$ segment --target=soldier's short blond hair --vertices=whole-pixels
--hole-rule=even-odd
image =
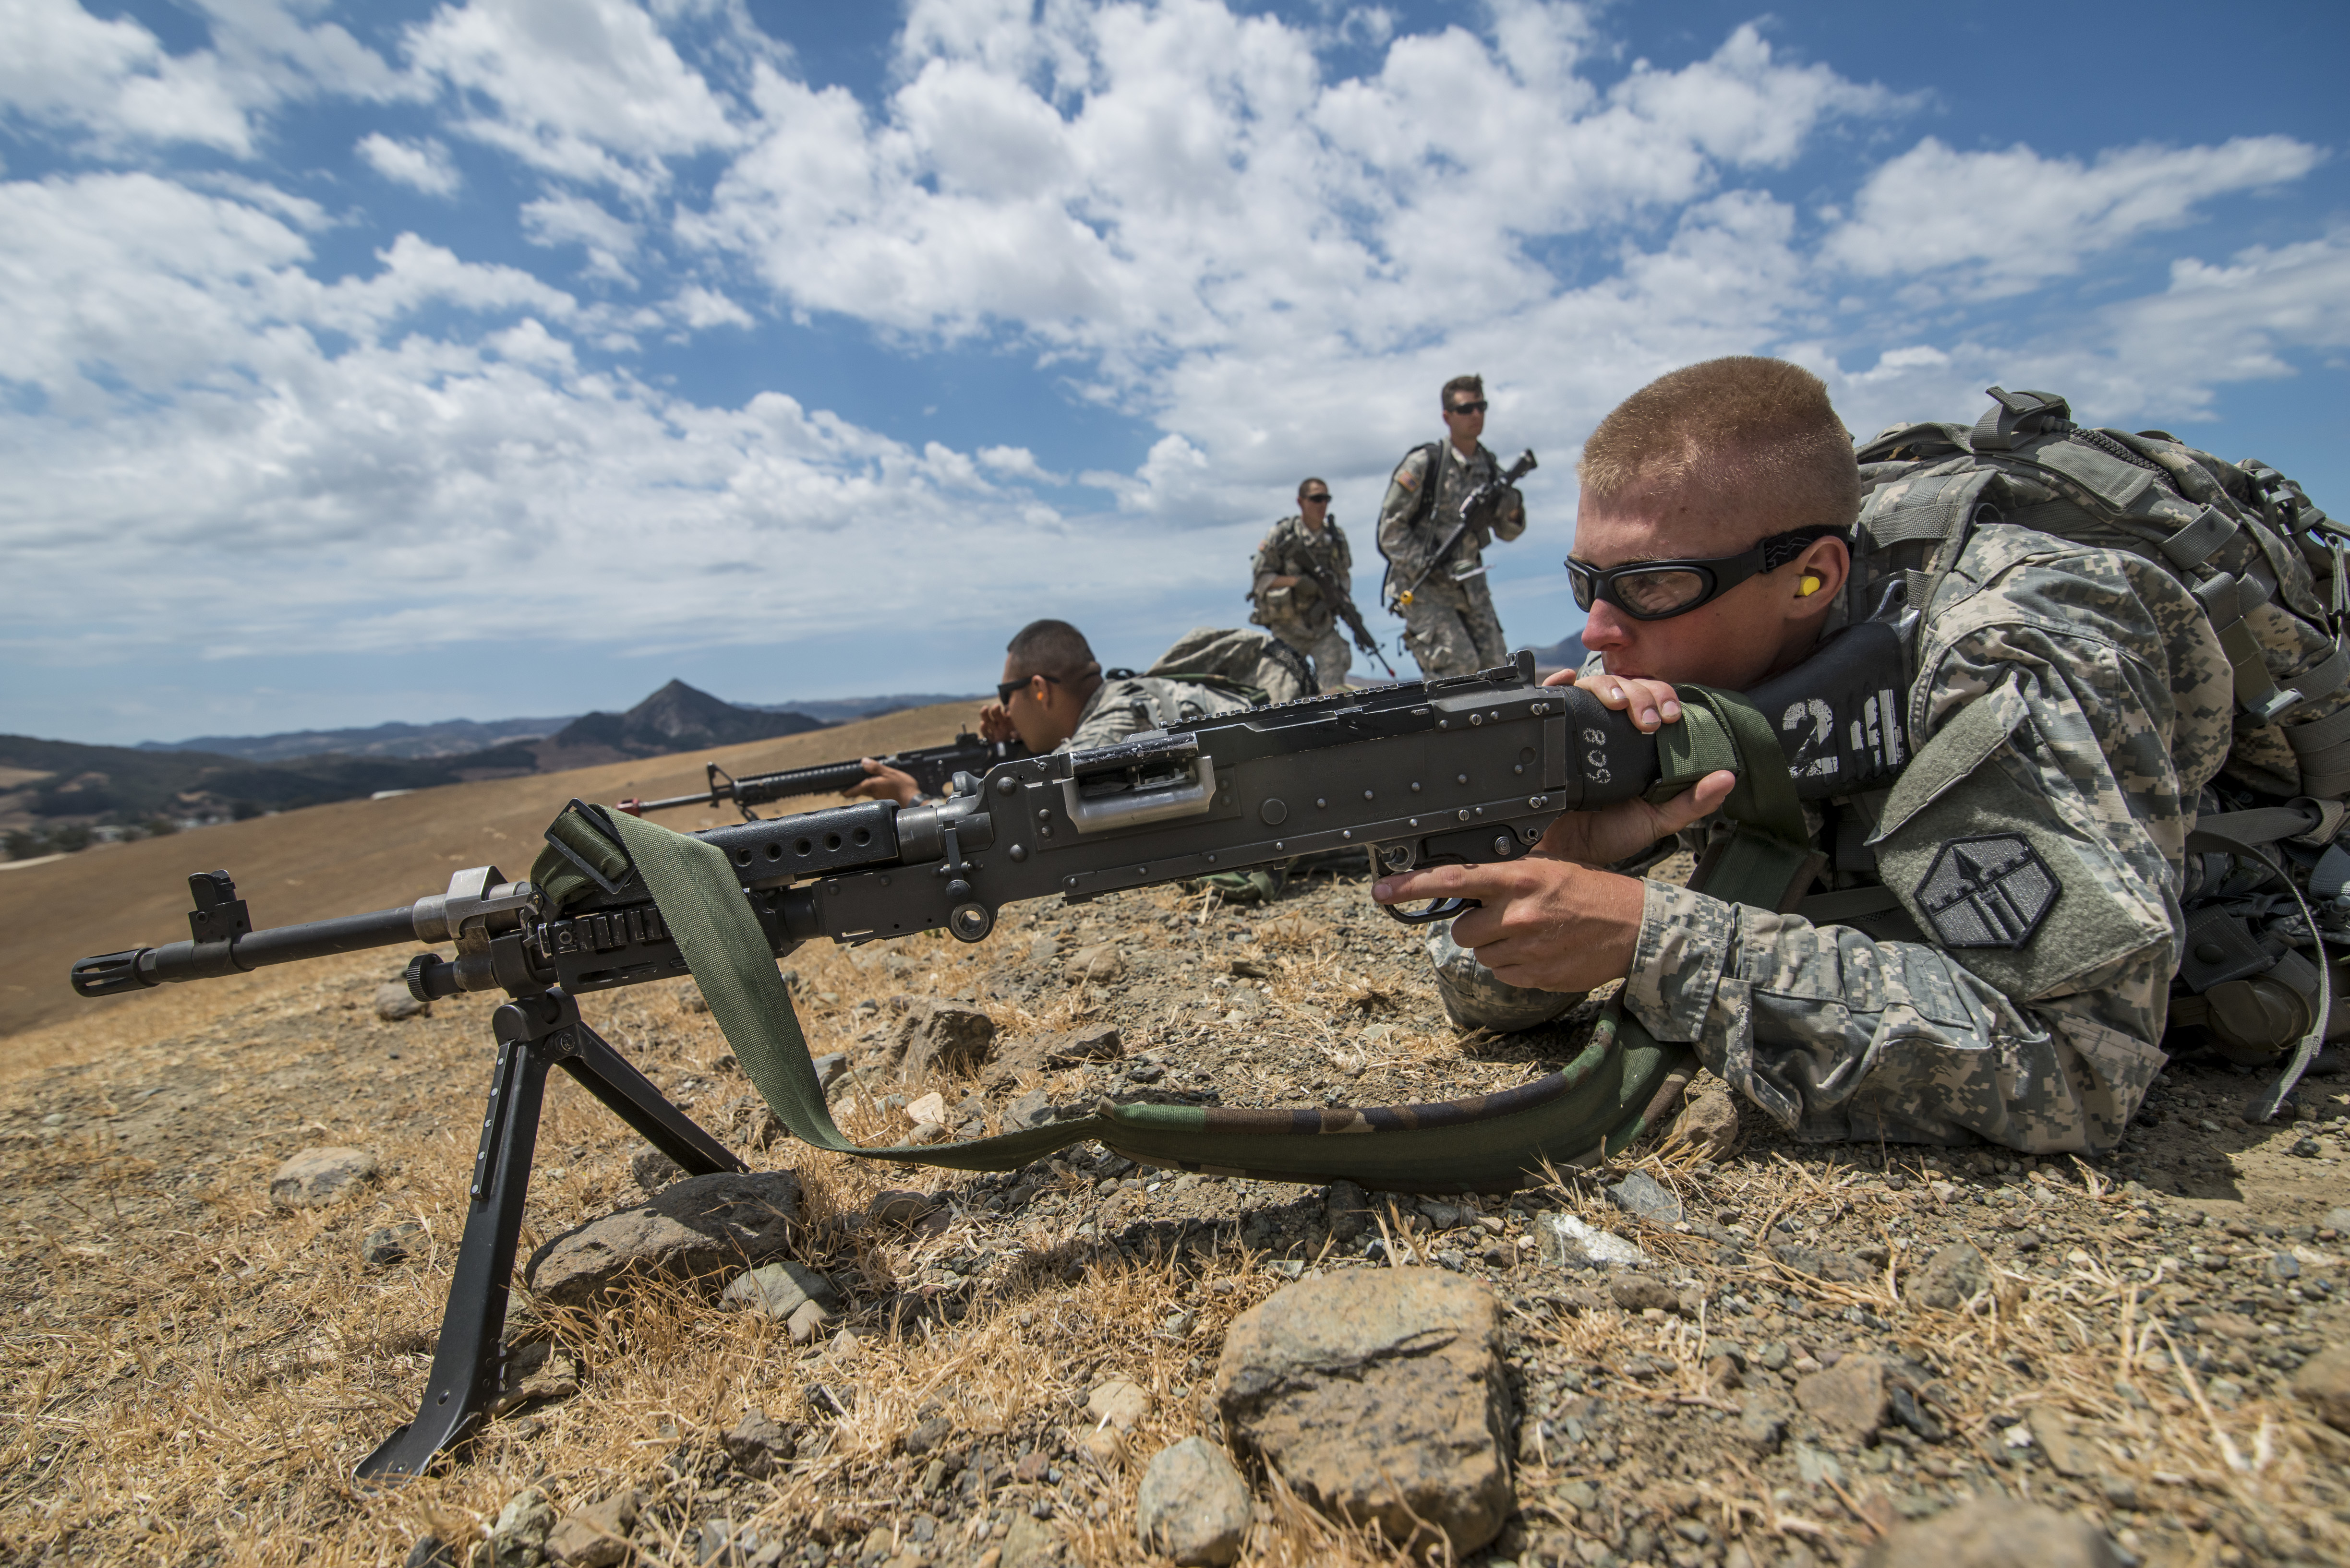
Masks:
[[[1835,411],[1825,382],[1801,366],[1764,357],[1735,356],[1705,361],[1668,373],[1629,396],[1604,419],[1586,441],[1577,469],[1586,495],[1605,503],[1650,486],[1693,486],[1723,504],[1723,517],[1736,516],[1740,532],[1756,537],[1801,526],[1849,526],[1857,515],[1862,494],[1852,438]]]

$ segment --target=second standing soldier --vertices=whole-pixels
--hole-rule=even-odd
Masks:
[[[1446,383],[1440,397],[1449,439],[1415,448],[1396,469],[1381,508],[1377,540],[1388,566],[1383,594],[1406,621],[1406,643],[1427,678],[1465,674],[1506,663],[1507,649],[1485,578],[1481,549],[1492,539],[1515,540],[1525,529],[1523,501],[1514,489],[1504,490],[1489,514],[1476,518],[1440,560],[1438,554],[1461,521],[1461,502],[1480,485],[1499,476],[1501,465],[1480,441],[1488,405],[1480,376],[1458,376]],[[1397,602],[1407,588],[1412,597],[1409,605]]]
[[[1352,553],[1341,528],[1328,518],[1332,494],[1325,480],[1308,477],[1298,488],[1299,513],[1277,523],[1259,545],[1253,561],[1252,620],[1312,660],[1316,685],[1324,693],[1343,690],[1351,664],[1351,649],[1337,621],[1344,607],[1350,607]]]

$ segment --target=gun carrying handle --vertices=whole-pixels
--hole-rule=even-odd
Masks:
[[[1202,814],[1211,809],[1216,788],[1213,759],[1203,755],[1195,760],[1195,779],[1191,784],[1087,800],[1079,795],[1076,778],[1061,780],[1064,806],[1077,832],[1087,834],[1116,827],[1127,827]]]

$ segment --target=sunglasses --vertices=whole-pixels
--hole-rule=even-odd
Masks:
[[[996,689],[999,704],[1007,705],[1015,694],[1029,690],[1032,680],[1042,679],[1049,684],[1062,684],[1061,679],[1049,675],[1038,675],[999,683]]]
[[[1814,526],[1770,535],[1747,551],[1721,557],[1641,562],[1607,569],[1569,556],[1565,564],[1575,605],[1587,613],[1596,601],[1605,601],[1639,621],[1669,619],[1696,609],[1757,574],[1773,571],[1797,558],[1810,544],[1823,537],[1848,537],[1846,529],[1832,526]]]
[[[1331,494],[1326,493],[1300,495],[1301,503],[1306,504],[1326,504],[1332,500]]]
[[[1487,400],[1480,400],[1454,404],[1448,411],[1454,414],[1465,415],[1484,413],[1489,406]]]

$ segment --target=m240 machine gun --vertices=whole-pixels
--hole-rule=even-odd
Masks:
[[[781,799],[809,794],[843,792],[869,776],[858,758],[735,779],[715,763],[706,763],[706,792],[650,800],[631,798],[619,802],[619,809],[637,815],[692,805],[716,808],[723,801],[735,804],[746,822],[761,820],[750,808]],[[981,774],[996,763],[1031,754],[1017,738],[993,742],[965,731],[948,744],[879,756],[875,761],[910,774],[923,795],[942,794],[957,774]]]
[[[1537,685],[1531,652],[1473,676],[1387,685],[1201,720],[1103,748],[1004,760],[935,805],[858,804],[681,835],[575,803],[554,824],[530,881],[477,867],[411,906],[260,931],[224,870],[195,875],[190,940],[82,960],[72,971],[76,991],[95,998],[377,946],[454,944],[411,961],[406,983],[420,999],[503,990],[492,1025],[498,1048],[453,1279],[421,1411],[359,1466],[362,1475],[418,1473],[474,1428],[501,1391],[500,1341],[546,1077],[557,1065],[691,1175],[747,1168],[581,1021],[578,995],[694,973],[724,1025],[726,996],[783,992],[770,961],[818,937],[847,943],[941,929],[967,942],[986,939],[1006,904],[1052,896],[1075,900],[1346,846],[1367,847],[1381,868],[1515,859],[1530,853],[1560,814],[1681,789],[1726,759],[1698,742],[1740,727],[1714,719],[1721,695],[1684,689],[1690,718],[1650,737],[1580,690]],[[1155,1105],[962,1145],[879,1151],[883,1158],[1008,1169],[1087,1136],[1154,1164],[1201,1158],[1305,1181],[1363,1170],[1364,1150],[1403,1147],[1431,1126],[1542,1106],[1541,1085],[1491,1097],[1465,1118],[1455,1106],[1233,1113],[1214,1154],[1169,1152],[1180,1129]],[[1740,702],[1742,791],[1777,796],[1777,820],[1803,830],[1794,799],[1865,787],[1898,771],[1902,749],[1859,716],[1892,709],[1881,687],[1901,654],[1892,628],[1874,622],[1841,633],[1822,655]],[[747,1071],[799,1138],[865,1153],[837,1140],[811,1070],[801,1091],[775,1091],[729,1025]],[[1451,1144],[1409,1176],[1461,1186],[1516,1179],[1521,1159],[1498,1133],[1470,1174]],[[717,963],[712,928],[750,932],[748,958]],[[684,851],[710,871],[691,888],[662,870]],[[1458,901],[1391,915],[1423,921],[1458,913]],[[1376,1135],[1283,1138],[1301,1129]]]

